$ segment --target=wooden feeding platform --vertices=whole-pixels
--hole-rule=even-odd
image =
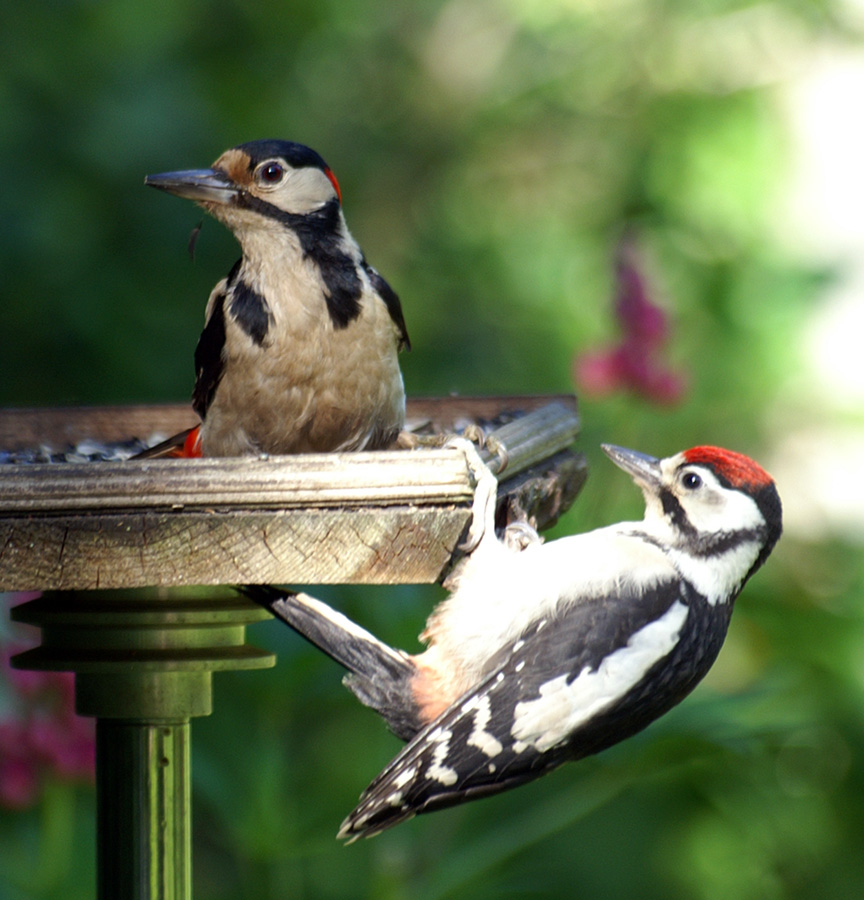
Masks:
[[[13,658],[17,667],[76,672],[76,711],[97,718],[97,894],[100,900],[186,900],[191,897],[189,719],[212,711],[212,671],[273,666],[274,656],[245,644],[245,625],[268,618],[268,613],[226,586],[238,584],[399,584],[440,582],[451,566],[471,520],[475,481],[462,448],[421,449],[234,459],[11,462],[0,466],[0,591],[44,591],[41,597],[12,609],[12,618],[42,628],[42,645]],[[506,460],[486,449],[480,452],[499,480],[498,524],[525,518],[542,530],[573,503],[587,475],[583,457],[571,449],[579,428],[575,397],[448,398],[408,401],[408,427],[418,433],[447,434],[476,423],[505,450]],[[84,441],[104,443],[173,433],[196,423],[188,406],[0,411],[0,449],[12,456],[29,448],[61,449]]]

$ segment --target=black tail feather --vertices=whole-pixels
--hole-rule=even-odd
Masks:
[[[282,590],[271,586],[249,585],[239,589],[345,668],[351,673],[345,677],[344,683],[362,703],[380,714],[394,733],[404,740],[410,739],[422,726],[411,689],[411,681],[416,672],[415,666],[408,655],[385,644],[342,614],[309,595]]]

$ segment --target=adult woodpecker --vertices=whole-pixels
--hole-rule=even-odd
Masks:
[[[241,258],[211,292],[206,311],[206,322],[195,352],[196,381],[192,404],[202,421],[199,427],[142,455],[229,456],[386,448],[397,437],[404,423],[404,388],[396,354],[410,345],[398,295],[368,262],[345,224],[338,181],[317,152],[301,144],[278,140],[258,140],[225,151],[209,169],[172,172],[147,176],[144,184],[193,200],[231,229],[243,249]],[[173,450],[185,438],[182,451]]]
[[[397,735],[410,742],[368,787],[338,833],[342,839],[373,835],[412,816],[499,792],[534,779],[567,761],[594,754],[638,732],[683,699],[707,673],[724,641],[734,602],[745,583],[764,562],[781,534],[781,504],[773,479],[748,457],[716,447],[698,446],[663,460],[604,444],[605,453],[641,487],[647,504],[643,521],[624,522],[544,544],[535,533],[526,541],[524,525],[517,541],[498,540],[494,532],[494,488],[485,506],[483,538],[457,574],[453,592],[434,610],[421,637],[429,648],[415,656],[389,647],[334,610],[306,595],[281,593],[275,588],[246,588],[251,596],[349,670],[344,682],[362,702],[380,713]]]

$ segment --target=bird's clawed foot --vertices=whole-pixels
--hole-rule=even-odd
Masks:
[[[420,435],[405,430],[399,434],[394,445],[396,448],[414,450],[422,447],[462,449],[475,482],[472,522],[466,540],[457,548],[464,553],[472,553],[487,533],[494,536],[498,481],[496,475],[501,473],[508,464],[509,456],[506,446],[493,435],[487,435],[482,427],[474,423],[468,423],[460,434]],[[506,542],[515,549],[520,549],[540,539],[534,530],[525,525],[519,534],[513,534]],[[492,457],[486,462],[479,454],[483,449]],[[527,535],[526,530],[534,535],[533,539]]]
[[[520,552],[534,544],[542,544],[544,540],[535,529],[528,522],[520,521],[514,521],[505,528],[501,541],[509,549],[516,552]]]
[[[458,449],[463,451],[469,469],[475,480],[473,508],[473,516],[466,540],[459,546],[459,550],[465,553],[470,553],[479,545],[485,534],[490,533],[494,538],[498,482],[496,476],[480,456],[476,444],[464,437],[451,437],[444,447]]]
[[[486,450],[492,457],[487,465],[495,472],[499,474],[505,469],[509,461],[509,456],[506,446],[492,434],[488,436],[482,427],[474,423],[469,423],[460,433],[434,434],[421,434],[404,430],[399,433],[392,446],[393,449],[408,450],[416,450],[422,448],[438,448],[450,446],[453,441],[464,440],[473,444],[480,450]]]

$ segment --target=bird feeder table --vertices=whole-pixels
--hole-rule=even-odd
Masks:
[[[43,591],[41,596],[12,609],[12,619],[40,627],[42,644],[13,658],[15,667],[75,672],[76,712],[96,718],[97,896],[102,900],[188,900],[191,896],[190,719],[212,712],[212,672],[273,666],[274,655],[246,645],[245,626],[269,618],[269,613],[225,586],[236,584],[395,584],[440,582],[452,564],[471,520],[475,480],[463,449],[444,448],[233,459],[99,461],[0,465],[0,591]],[[570,449],[579,427],[575,397],[455,398],[408,401],[408,424],[417,431],[450,432],[469,422],[480,425],[506,450],[506,460],[486,449],[481,454],[499,478],[498,523],[525,518],[542,529],[571,505],[586,478],[584,459]],[[0,411],[0,447],[12,458],[25,448],[79,445],[82,440],[105,442],[177,431],[196,423],[189,407],[146,407]]]

